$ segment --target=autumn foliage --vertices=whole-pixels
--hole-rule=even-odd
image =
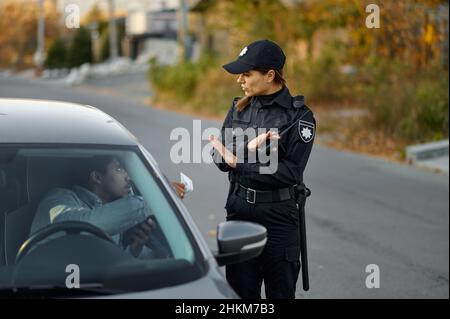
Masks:
[[[33,66],[32,56],[36,50],[37,28],[38,12],[37,1],[33,0],[24,0],[20,1],[12,0],[5,0],[0,3],[0,68],[7,68],[19,69]],[[47,47],[60,32],[60,15],[57,10],[53,1],[44,1],[45,23],[45,41]]]
[[[371,0],[305,0],[301,1],[277,0],[203,0],[195,9],[190,18],[191,32],[195,33],[201,44],[203,56],[214,57],[215,63],[204,63],[204,57],[196,63],[188,62],[169,67],[154,64],[150,73],[157,102],[164,104],[171,100],[177,101],[182,105],[188,104],[198,111],[224,114],[229,107],[231,98],[241,94],[233,76],[225,75],[221,65],[234,59],[246,44],[258,39],[267,38],[278,42],[287,54],[285,70],[288,85],[292,92],[304,94],[309,105],[326,116],[343,108],[360,109],[360,114],[369,114],[354,123],[347,123],[345,119],[332,119],[327,123],[324,117],[318,126],[318,133],[325,132],[326,127],[338,132],[343,142],[358,144],[357,148],[371,149],[376,154],[385,143],[404,145],[408,143],[448,138],[448,1],[426,0],[375,1]],[[372,12],[365,11],[368,4],[375,4],[379,8],[380,28],[368,28],[365,21]],[[188,89],[178,92],[172,88],[186,88],[184,73],[192,80]]]

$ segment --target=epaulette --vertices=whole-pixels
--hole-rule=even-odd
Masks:
[[[305,106],[305,97],[302,95],[298,95],[293,97],[293,107],[296,108],[300,108],[304,106]]]

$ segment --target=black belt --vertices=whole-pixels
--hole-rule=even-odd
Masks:
[[[236,194],[241,197],[245,199],[249,204],[261,203],[276,202],[281,201],[288,200],[295,197],[295,187],[293,186],[291,187],[265,191],[261,190],[257,190],[245,187],[238,183],[236,183],[238,188]]]

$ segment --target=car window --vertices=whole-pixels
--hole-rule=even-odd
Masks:
[[[68,274],[49,275],[47,283],[44,276],[60,262],[69,261],[71,254],[83,262],[89,273],[89,281],[105,281],[106,276],[111,284],[115,273],[121,276],[148,275],[151,279],[148,285],[131,281],[119,285],[132,290],[134,286],[146,289],[170,285],[192,279],[202,271],[199,267],[198,249],[187,226],[149,164],[138,148],[96,148],[91,146],[84,148],[47,146],[43,147],[16,147],[0,148],[0,213],[2,217],[0,247],[0,285],[11,285],[11,276],[18,276],[17,267],[22,265],[23,277],[28,279],[19,280],[23,287],[36,282],[50,284],[52,280],[60,284],[61,279]],[[63,231],[53,234],[33,247],[17,263],[16,256],[24,242],[32,236],[41,233],[46,227],[63,224],[72,221],[90,222],[108,234],[115,245],[113,249],[106,241],[82,232],[83,240],[75,236],[65,236]],[[151,232],[151,244],[146,243],[137,257],[130,250],[130,232],[142,222],[142,218],[152,218],[155,230]],[[95,167],[103,179],[102,183],[109,178],[110,189],[99,191],[96,187],[96,176],[90,176]],[[117,184],[121,196],[104,202],[102,191],[117,194]],[[102,163],[98,164],[99,159],[113,159],[107,171],[101,172]],[[123,196],[123,182],[130,190]],[[94,210],[100,217],[94,217]],[[84,234],[90,238],[87,243]]]

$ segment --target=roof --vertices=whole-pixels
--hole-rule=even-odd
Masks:
[[[123,145],[137,145],[137,139],[117,121],[103,112],[91,106],[58,101],[25,99],[0,99],[0,143],[41,143],[82,144]]]

